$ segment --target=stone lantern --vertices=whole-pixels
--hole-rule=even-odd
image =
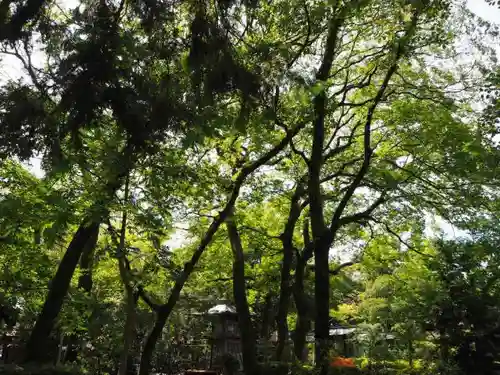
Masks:
[[[207,315],[212,324],[212,331],[210,339],[211,348],[210,363],[210,368],[224,366],[228,358],[232,357],[238,361],[237,370],[242,371],[242,360],[241,341],[238,323],[238,316],[236,310],[233,306],[226,304],[218,304],[208,310]]]

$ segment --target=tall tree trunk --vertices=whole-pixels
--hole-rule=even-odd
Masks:
[[[278,307],[278,311],[276,319],[277,324],[278,340],[276,350],[276,360],[281,362],[284,349],[288,341],[288,328],[287,319],[291,289],[290,281],[291,277],[290,275],[293,265],[294,251],[293,240],[293,236],[296,224],[300,216],[302,209],[299,201],[304,191],[303,182],[299,182],[292,198],[288,217],[286,225],[281,237],[283,253],[283,258],[280,279],[280,291]]]
[[[315,356],[317,365],[321,370],[321,374],[327,374],[328,359],[328,355],[330,347],[329,342],[329,325],[330,315],[329,317],[330,305],[329,300],[330,290],[329,279],[330,281],[329,268],[329,250],[331,242],[326,240],[315,242],[314,254],[315,266],[315,308],[316,312],[315,327],[315,336],[316,340],[315,351]]]
[[[270,332],[270,325],[273,319],[273,293],[268,291],[264,299],[264,304],[262,320],[260,333],[260,337],[264,340],[268,340]]]
[[[321,172],[324,161],[323,156],[325,137],[325,122],[327,99],[326,91],[322,90],[313,100],[314,114],[313,141],[308,171],[309,178],[308,191],[310,203],[310,216],[314,246],[315,264],[315,305],[316,310],[315,329],[316,344],[315,349],[316,366],[320,371],[320,375],[326,375],[328,371],[328,357],[329,311],[329,290],[328,255],[330,243],[328,228],[325,223],[323,199],[321,191]],[[338,35],[342,20],[334,15],[329,24],[328,34],[321,64],[316,74],[316,80],[321,83],[327,80],[334,60]],[[332,10],[337,14],[337,9]]]
[[[297,254],[297,261],[293,291],[295,303],[297,311],[297,317],[294,336],[294,353],[297,359],[301,361],[306,361],[305,354],[306,338],[311,328],[311,316],[312,312],[306,298],[304,282],[307,263],[312,256],[312,246],[309,240],[307,221],[304,225],[304,243],[305,245],[302,254]]]
[[[411,19],[406,28],[405,34],[395,42],[394,59],[388,69],[371,105],[368,109],[364,125],[363,142],[363,160],[362,165],[343,195],[335,209],[329,228],[325,226],[320,184],[321,165],[323,161],[324,125],[327,98],[325,91],[320,92],[314,99],[314,110],[315,114],[314,135],[311,160],[309,170],[309,195],[311,202],[311,217],[314,240],[315,268],[315,293],[316,309],[315,332],[317,343],[316,353],[317,366],[320,370],[320,375],[328,374],[329,328],[329,275],[328,260],[329,250],[339,229],[344,225],[362,218],[369,217],[372,211],[385,201],[384,193],[366,210],[347,217],[342,217],[347,206],[369,169],[373,153],[371,145],[371,127],[375,110],[382,100],[393,75],[397,70],[399,61],[405,52],[407,44],[414,33],[423,4],[415,6]],[[324,81],[328,76],[333,62],[339,29],[342,25],[344,17],[349,10],[349,5],[338,9],[337,15],[330,23],[327,40],[322,63],[316,76],[317,80]]]
[[[138,293],[134,293],[134,288],[128,274],[126,256],[126,243],[125,243],[127,223],[127,210],[126,206],[129,194],[129,176],[128,174],[125,181],[124,196],[124,201],[125,203],[122,214],[122,221],[120,233],[120,238],[118,246],[117,253],[120,277],[124,286],[124,295],[126,310],[126,318],[123,335],[123,345],[120,357],[118,375],[126,375],[129,367],[129,352],[135,338],[136,314],[136,307],[139,295]]]
[[[74,235],[59,265],[55,275],[51,281],[48,293],[41,312],[38,317],[27,344],[25,362],[44,360],[44,351],[39,349],[46,347],[47,342],[68,291],[75,269],[88,241],[92,238],[95,232],[95,228],[107,214],[107,209],[108,204],[113,198],[115,193],[121,186],[132,165],[132,159],[135,145],[128,143],[123,152],[123,161],[120,163],[114,179],[108,182],[102,193],[104,197],[95,202],[93,206],[89,211],[89,216],[85,218]]]
[[[64,299],[68,291],[70,283],[80,256],[88,240],[92,235],[95,230],[96,223],[93,223],[80,225],[60,263],[55,276],[51,281],[48,294],[45,301],[42,311],[37,320],[28,342],[26,353],[26,361],[37,361],[44,360],[44,351],[39,349],[46,347],[48,338],[53,328],[56,319],[63,304]]]
[[[80,258],[80,266],[81,274],[78,281],[78,289],[79,289],[90,295],[92,288],[92,273],[94,252],[97,245],[100,225],[94,222],[92,231],[85,246],[82,254]],[[64,361],[73,362],[77,360],[78,350],[77,346],[78,338],[78,333],[74,333],[68,337],[67,352]]]
[[[139,375],[148,375],[151,362],[154,352],[157,341],[161,338],[163,329],[169,316],[171,312],[171,309],[168,310],[162,306],[157,313],[155,323],[145,342],[141,356],[140,365]]]
[[[98,240],[100,224],[95,222],[94,226],[95,225],[81,256],[79,265],[81,273],[78,282],[78,288],[82,290],[88,294],[90,294],[92,289],[93,283],[92,275],[94,259],[94,255]]]
[[[254,330],[246,294],[245,275],[245,265],[244,254],[240,236],[233,216],[230,214],[226,222],[230,242],[233,254],[233,291],[234,299],[238,316],[238,323],[241,337],[244,371],[245,375],[258,375],[259,373],[256,352],[256,339],[254,334]]]
[[[123,346],[122,351],[120,357],[120,363],[118,373],[118,375],[125,375],[127,374],[130,362],[130,357],[129,353],[135,338],[136,330],[136,308],[139,296],[138,293],[134,293],[132,288],[128,288],[126,292],[126,319],[124,327],[123,338]]]

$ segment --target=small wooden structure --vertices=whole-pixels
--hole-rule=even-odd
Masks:
[[[242,358],[241,341],[238,323],[238,316],[236,310],[233,306],[226,304],[218,304],[208,310],[207,315],[212,324],[212,332],[209,340],[211,349],[210,360],[210,368],[222,368],[228,357],[232,357],[238,361],[238,370],[242,371]]]

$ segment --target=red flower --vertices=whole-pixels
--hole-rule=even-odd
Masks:
[[[351,358],[337,357],[336,356],[330,364],[331,367],[342,367],[355,368],[356,366],[353,359]]]

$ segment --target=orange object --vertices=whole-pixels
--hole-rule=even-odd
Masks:
[[[352,358],[336,357],[335,357],[331,363],[331,367],[342,367],[355,368],[356,366],[353,359]]]

